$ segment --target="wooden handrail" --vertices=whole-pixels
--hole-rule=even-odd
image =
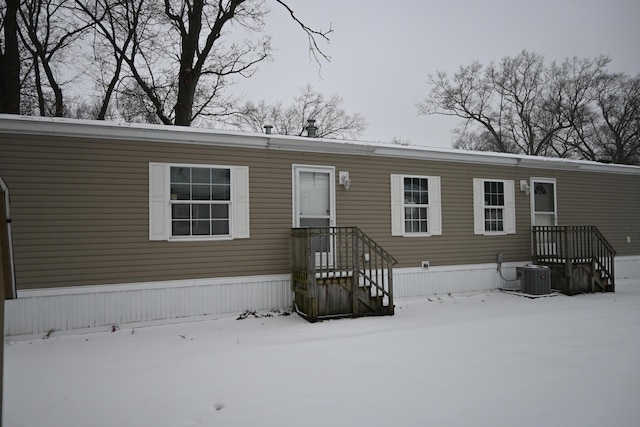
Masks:
[[[532,226],[532,233],[532,256],[534,264],[559,265],[564,265],[569,274],[574,264],[592,264],[602,277],[609,280],[611,288],[613,289],[615,274],[614,267],[616,251],[596,226]]]
[[[292,242],[292,272],[293,286],[305,286],[304,292],[308,297],[313,298],[317,297],[317,280],[324,280],[330,278],[349,277],[352,285],[353,304],[353,314],[357,314],[358,306],[358,287],[370,289],[370,297],[382,297],[383,305],[392,309],[393,305],[393,265],[397,263],[394,257],[357,227],[307,227],[305,228],[293,228],[291,232]]]

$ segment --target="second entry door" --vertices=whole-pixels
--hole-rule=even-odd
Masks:
[[[532,226],[553,226],[557,225],[556,190],[556,184],[554,179],[536,178],[532,178],[531,184]]]
[[[329,167],[299,166],[294,166],[293,227],[316,227],[327,228],[335,226],[335,211],[334,202],[335,198],[334,169]],[[326,267],[332,265],[333,251],[333,243],[332,236],[328,233],[317,237],[311,242],[316,254],[315,258],[316,266]]]
[[[333,178],[334,172],[333,168],[301,166],[294,166],[294,227],[331,227],[335,225],[333,199],[334,188],[333,183]]]

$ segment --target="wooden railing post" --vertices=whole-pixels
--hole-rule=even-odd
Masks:
[[[395,310],[394,306],[393,295],[393,263],[389,260],[386,261],[387,266],[388,288],[388,309],[390,315],[394,315]]]
[[[311,227],[293,229],[291,234],[292,238],[292,280],[295,302],[298,312],[312,323],[326,316],[361,315],[368,313],[375,314],[393,314],[393,277],[392,266],[396,261],[393,257],[356,227]],[[345,288],[352,300],[343,299],[342,295],[346,295]]]
[[[316,266],[315,252],[313,249],[313,241],[314,237],[311,228],[306,229],[306,250],[308,270],[308,280],[307,297],[308,303],[307,314],[310,321],[314,322],[318,320],[318,308],[317,291],[316,274],[315,276]]]
[[[539,230],[538,232],[538,227],[534,226],[532,228],[532,260],[533,264],[536,264],[538,259],[539,253],[538,236]]]
[[[568,283],[568,291],[570,294],[573,293],[573,279],[572,281],[573,272],[572,253],[571,236],[570,237],[571,232],[568,227],[563,227],[563,232],[564,250],[565,276]]]
[[[546,264],[557,270],[558,274],[562,271],[566,279],[562,287],[563,292],[570,294],[587,290],[596,291],[596,283],[602,291],[614,291],[615,273],[615,259],[616,251],[599,230],[596,226],[532,226],[532,257],[535,263]],[[583,274],[573,276],[579,269],[590,275],[591,283],[583,282]]]
[[[361,253],[360,246],[360,241],[359,237],[354,229],[351,234],[352,234],[354,253],[353,258],[353,273],[352,296],[352,311],[355,316],[358,312],[358,294],[360,278],[360,257]]]

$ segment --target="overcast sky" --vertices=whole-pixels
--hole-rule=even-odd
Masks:
[[[368,128],[359,139],[375,141],[389,141],[394,137],[410,141],[414,144],[438,147],[451,147],[451,132],[460,122],[454,118],[433,116],[418,116],[416,104],[429,92],[428,75],[440,71],[454,72],[458,67],[477,60],[484,64],[509,56],[514,56],[524,49],[544,55],[547,62],[560,61],[568,57],[592,58],[604,54],[613,58],[608,70],[636,76],[640,71],[640,0],[468,0],[446,1],[415,0],[395,1],[367,0],[290,0],[286,1],[303,22],[314,28],[333,28],[330,44],[322,46],[332,60],[321,67],[309,59],[306,36],[288,16],[287,12],[274,1],[267,1],[272,10],[267,19],[266,32],[272,35],[273,60],[260,66],[259,70],[252,78],[239,81],[235,87],[246,99],[290,102],[307,82],[327,96],[337,94],[344,98],[344,109],[350,113],[360,113],[367,119]]]

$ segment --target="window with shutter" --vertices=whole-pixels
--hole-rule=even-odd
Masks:
[[[212,240],[242,238],[249,238],[248,167],[242,167],[149,163],[149,240]]]

